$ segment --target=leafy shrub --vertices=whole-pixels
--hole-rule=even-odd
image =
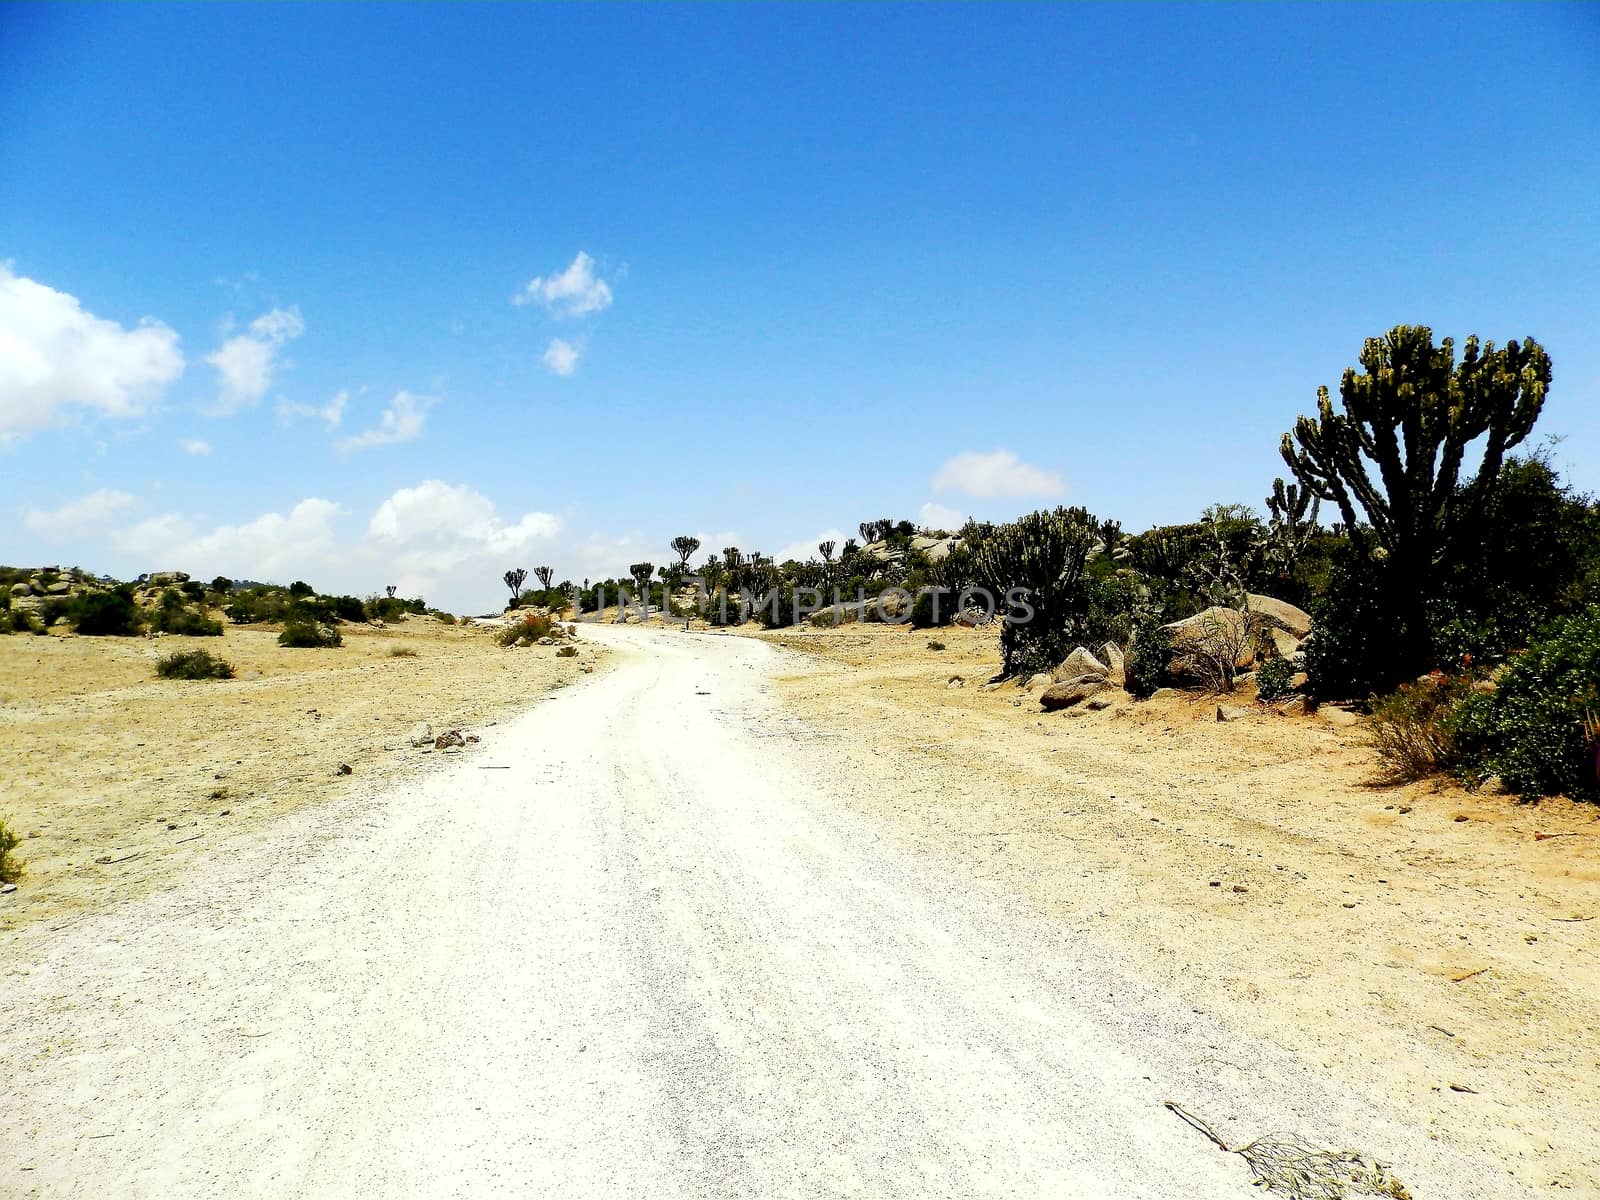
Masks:
[[[160,678],[194,680],[217,679],[231,679],[234,675],[234,669],[231,664],[205,650],[193,650],[173,653],[161,658],[156,665],[156,673]]]
[[[140,616],[130,596],[122,589],[109,592],[95,592],[82,594],[71,604],[71,617],[77,634],[88,636],[136,636],[141,628]]]
[[[945,643],[937,640],[929,640],[927,644],[927,648],[932,651],[943,651],[947,648]]]
[[[1133,623],[1131,643],[1126,653],[1124,664],[1126,690],[1136,698],[1146,699],[1167,682],[1167,668],[1170,652],[1170,633],[1162,627],[1159,616],[1152,613],[1140,615]]]
[[[331,598],[329,603],[335,618],[339,620],[361,623],[367,620],[364,601],[353,595],[344,595]]]
[[[556,653],[556,657],[569,658],[576,657],[579,653],[577,647],[569,644],[558,649]]]
[[[952,623],[957,614],[956,609],[959,597],[957,593],[944,589],[928,589],[921,590],[913,603],[910,622],[913,628],[922,629],[946,626]]]
[[[1292,662],[1280,656],[1273,656],[1261,663],[1257,669],[1255,681],[1259,698],[1266,701],[1272,701],[1285,698],[1293,694],[1294,689],[1290,682],[1295,672]]]
[[[0,634],[17,633],[17,634],[28,633],[38,635],[46,635],[46,629],[43,623],[31,612],[8,607],[4,610],[0,610]]]
[[[1457,740],[1478,771],[1499,775],[1509,789],[1520,793],[1543,794],[1564,793],[1573,797],[1600,798],[1594,737],[1586,728],[1586,721],[1600,711],[1600,607],[1597,603],[1581,613],[1557,620],[1523,653],[1513,658],[1492,693],[1472,696],[1463,703],[1457,730]]]
[[[221,623],[206,617],[200,612],[187,608],[183,604],[179,592],[169,589],[163,594],[160,604],[151,616],[152,628],[169,634],[187,636],[219,636],[223,633]]]
[[[550,617],[538,614],[528,613],[503,628],[496,636],[499,645],[509,647],[525,638],[532,642],[537,642],[540,638],[552,635],[555,624]]]
[[[1473,694],[1469,677],[1436,673],[1413,683],[1404,684],[1388,696],[1373,702],[1366,728],[1381,763],[1385,782],[1402,783],[1456,768],[1462,760],[1455,733],[1459,707]]]
[[[22,878],[23,866],[16,858],[13,852],[21,840],[5,821],[0,821],[0,883],[15,884]]]
[[[457,624],[457,617],[451,613],[439,610],[435,610],[433,615],[443,624],[449,626],[453,626]]]
[[[342,645],[342,635],[334,627],[308,622],[290,622],[285,625],[278,639],[280,646],[295,648],[320,648],[337,647]]]
[[[1387,694],[1405,679],[1404,669],[1411,656],[1404,653],[1402,626],[1396,619],[1389,574],[1381,561],[1363,557],[1348,547],[1340,556],[1331,573],[1328,592],[1313,607],[1314,626],[1302,649],[1311,693],[1319,700],[1352,700]]]

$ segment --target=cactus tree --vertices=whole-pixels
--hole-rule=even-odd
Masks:
[[[548,566],[539,566],[534,569],[535,576],[539,581],[542,588],[547,591],[551,588],[553,577],[553,569]]]
[[[1281,455],[1301,485],[1316,497],[1336,503],[1351,537],[1362,550],[1379,549],[1386,554],[1401,618],[1419,656],[1427,651],[1425,607],[1435,580],[1462,536],[1471,537],[1471,523],[1496,482],[1507,452],[1527,438],[1542,408],[1551,378],[1550,357],[1534,340],[1510,341],[1502,350],[1469,335],[1458,363],[1452,338],[1435,347],[1431,330],[1423,326],[1396,326],[1382,338],[1367,339],[1360,357],[1362,372],[1347,368],[1340,383],[1341,412],[1336,412],[1326,387],[1319,389],[1318,416],[1300,418],[1282,440]],[[1465,477],[1461,468],[1470,446],[1480,455],[1476,470]]]
[[[528,574],[525,568],[516,568],[506,571],[503,577],[503,581],[510,590],[513,606],[515,604]]]
[[[677,569],[681,571],[686,568],[690,557],[699,549],[701,544],[700,539],[687,535],[683,535],[673,538],[670,543],[670,547],[679,558]]]
[[[1087,600],[1083,574],[1091,551],[1100,540],[1099,524],[1083,507],[1061,508],[1033,513],[996,528],[973,547],[971,569],[975,583],[991,591],[1002,610],[1006,605],[1006,592],[1013,587],[1026,588],[1033,614],[1027,621],[1008,614],[1002,628],[1001,645],[1004,672],[1011,676],[1025,669],[1044,669],[1060,661],[1066,654]]]

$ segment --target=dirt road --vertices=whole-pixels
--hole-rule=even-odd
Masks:
[[[34,1196],[855,1196],[1228,1197],[1253,1195],[1243,1162],[1214,1148],[1160,1107],[1169,1096],[1214,1119],[1233,1136],[1287,1128],[1388,1159],[1418,1198],[1522,1195],[1493,1162],[1465,1162],[1380,1105],[1134,981],[1115,961],[997,887],[911,851],[843,801],[855,789],[892,786],[894,771],[842,773],[836,738],[785,716],[768,680],[781,651],[750,639],[588,626],[583,635],[617,646],[615,669],[586,678],[424,779],[297,811],[248,834],[172,888],[52,927],[42,922],[4,936],[0,1018],[0,1192]],[[1238,1085],[1219,1063],[1249,1063],[1248,1087]]]

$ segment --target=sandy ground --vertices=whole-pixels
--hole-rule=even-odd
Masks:
[[[160,884],[213,854],[221,835],[337,795],[366,776],[384,777],[424,761],[404,737],[415,722],[427,719],[439,731],[459,726],[494,743],[490,724],[573,680],[602,653],[591,643],[579,659],[556,659],[552,648],[501,649],[489,631],[414,617],[384,629],[346,624],[343,647],[317,650],[279,648],[276,628],[229,626],[222,637],[141,639],[0,636],[0,817],[24,838],[18,852],[28,872],[18,892],[0,896],[0,929],[68,916]],[[192,646],[207,649],[233,663],[238,677],[230,681],[165,681],[153,675],[157,657]],[[392,657],[397,647],[414,651],[416,657]]]
[[[1043,912],[983,855],[964,862],[896,832],[882,812],[927,803],[900,755],[860,762],[887,734],[874,700],[850,690],[856,723],[797,721],[767,682],[781,652],[748,638],[602,628],[585,635],[615,644],[614,663],[499,731],[486,751],[386,785],[367,778],[346,794],[238,832],[174,885],[51,929],[42,923],[0,934],[0,1058],[9,1068],[0,1108],[0,1175],[11,1194],[151,1196],[983,1196],[1203,1198],[1252,1196],[1243,1162],[1219,1152],[1160,1106],[1170,1096],[1218,1122],[1229,1137],[1284,1126],[1390,1157],[1420,1199],[1518,1196],[1495,1147],[1431,1141],[1424,1114],[1390,1105],[1378,1078],[1347,1088],[1312,1059],[1241,1031],[1232,1020],[1140,982],[1090,914]],[[1219,903],[1259,903],[1272,893],[1253,860],[1244,902],[1200,892],[1190,938],[1198,942]],[[955,750],[965,734],[958,717],[928,753]],[[1105,872],[1095,904],[1110,909],[1124,886]],[[959,807],[965,785],[949,782],[947,803]],[[1056,812],[1088,805],[1058,794]]]
[[[757,635],[805,652],[783,679],[783,697],[798,717],[838,734],[839,770],[869,774],[894,763],[895,785],[855,797],[864,814],[887,819],[904,841],[1023,896],[1069,932],[1124,956],[1145,983],[1230,1026],[1241,1042],[1216,1049],[1217,1078],[1242,1091],[1257,1085],[1259,1045],[1279,1048],[1464,1152],[1483,1151],[1532,1189],[1598,1196],[1600,1189],[1600,853],[1600,811],[1560,800],[1531,805],[1434,784],[1373,788],[1374,760],[1347,716],[1283,717],[1263,711],[1219,725],[1214,701],[1161,700],[1079,715],[1049,715],[1014,687],[982,691],[1000,661],[992,632],[851,626],[835,631]]]

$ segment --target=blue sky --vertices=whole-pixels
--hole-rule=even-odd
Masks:
[[[1356,356],[1363,338],[1402,321],[1498,340],[1534,335],[1552,352],[1557,376],[1539,433],[1565,436],[1554,457],[1580,487],[1600,490],[1600,14],[1591,7],[1198,6],[6,6],[0,9],[0,316],[0,470],[8,480],[2,562],[66,561],[120,574],[169,568],[286,578],[365,593],[394,582],[458,610],[493,604],[505,566],[548,564],[576,579],[666,558],[675,533],[775,552],[874,516],[1010,516],[1046,503],[1081,503],[1132,528],[1191,517],[1212,500],[1260,503],[1281,468],[1276,440]]]

